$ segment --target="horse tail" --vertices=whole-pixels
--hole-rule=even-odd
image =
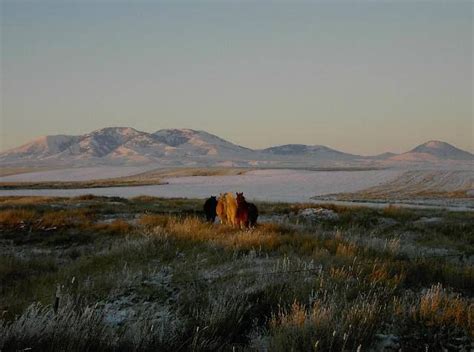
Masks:
[[[236,217],[237,213],[237,202],[235,198],[233,197],[232,193],[227,193],[225,197],[226,197],[226,210],[228,221],[233,225],[235,225],[237,221]]]
[[[248,203],[248,210],[249,224],[251,227],[255,227],[257,225],[258,213],[258,208],[252,203]]]
[[[226,208],[226,201],[224,197],[223,196],[218,199],[216,210],[217,216],[219,217],[222,224],[226,224],[228,221],[227,213]]]

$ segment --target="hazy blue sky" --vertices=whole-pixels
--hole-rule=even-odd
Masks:
[[[353,153],[373,154],[385,151],[401,152],[429,139],[441,139],[473,152],[473,1],[423,1],[381,2],[349,1],[292,3],[267,1],[255,2],[111,1],[1,1],[1,149],[11,148],[42,134],[80,134],[108,126],[128,126],[150,132],[164,128],[185,128],[202,129],[247,147],[261,147],[289,143],[322,144]]]

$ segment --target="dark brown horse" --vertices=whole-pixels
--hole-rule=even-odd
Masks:
[[[245,199],[245,198],[242,193],[237,192],[236,195],[237,205],[237,209],[235,217],[235,223],[237,226],[244,227],[248,227],[249,223],[249,213],[248,204]]]
[[[203,208],[206,218],[207,221],[213,223],[215,222],[216,215],[217,200],[215,196],[211,196],[211,197],[207,199],[203,206]]]
[[[255,204],[251,203],[247,203],[248,205],[248,213],[249,227],[256,227],[257,223],[258,213],[258,209]]]

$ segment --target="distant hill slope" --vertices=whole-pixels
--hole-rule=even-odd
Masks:
[[[385,153],[374,156],[361,156],[343,152],[320,145],[289,144],[258,150],[254,150],[232,143],[207,132],[188,129],[164,129],[151,133],[143,132],[127,127],[109,127],[81,135],[73,136],[66,135],[44,136],[18,147],[0,153],[0,166],[31,166],[35,165],[54,166],[117,165],[136,165],[153,164],[165,166],[249,166],[285,167],[344,166],[382,167],[404,163],[433,163],[449,161],[469,162],[474,160],[474,155],[443,142],[430,141],[402,154]]]
[[[252,153],[252,150],[232,143],[204,131],[197,131],[189,129],[165,129],[152,133],[155,139],[169,146],[180,150],[188,155],[193,155],[224,156],[247,156],[247,154]]]
[[[130,128],[115,127],[102,129],[78,136],[67,136],[63,135],[42,137],[20,147],[9,150],[0,154],[0,162],[19,162],[24,161],[53,163],[72,163],[91,162],[101,160],[105,162],[112,162],[115,160],[138,162],[148,160],[145,156],[151,153],[161,155],[166,147],[166,146],[153,138],[150,134]]]
[[[474,161],[474,155],[468,152],[455,147],[445,142],[432,140],[420,145],[409,151],[408,152],[390,157],[389,160],[400,161],[409,161],[430,162],[444,160],[457,160]]]
[[[262,150],[263,154],[268,154],[280,156],[293,157],[297,156],[300,157],[317,158],[323,160],[351,160],[363,158],[360,156],[346,153],[342,152],[329,148],[325,146],[318,145],[312,146],[300,144],[288,144],[284,145],[267,148]]]

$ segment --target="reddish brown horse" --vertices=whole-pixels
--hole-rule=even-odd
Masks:
[[[237,197],[237,209],[235,217],[235,224],[241,227],[243,226],[248,227],[254,227],[257,225],[258,211],[257,207],[252,203],[247,202],[245,198],[242,193],[236,193]]]
[[[248,204],[245,199],[245,198],[242,193],[237,192],[236,194],[237,206],[237,210],[235,216],[235,224],[240,227],[248,227],[249,223],[249,211]]]

